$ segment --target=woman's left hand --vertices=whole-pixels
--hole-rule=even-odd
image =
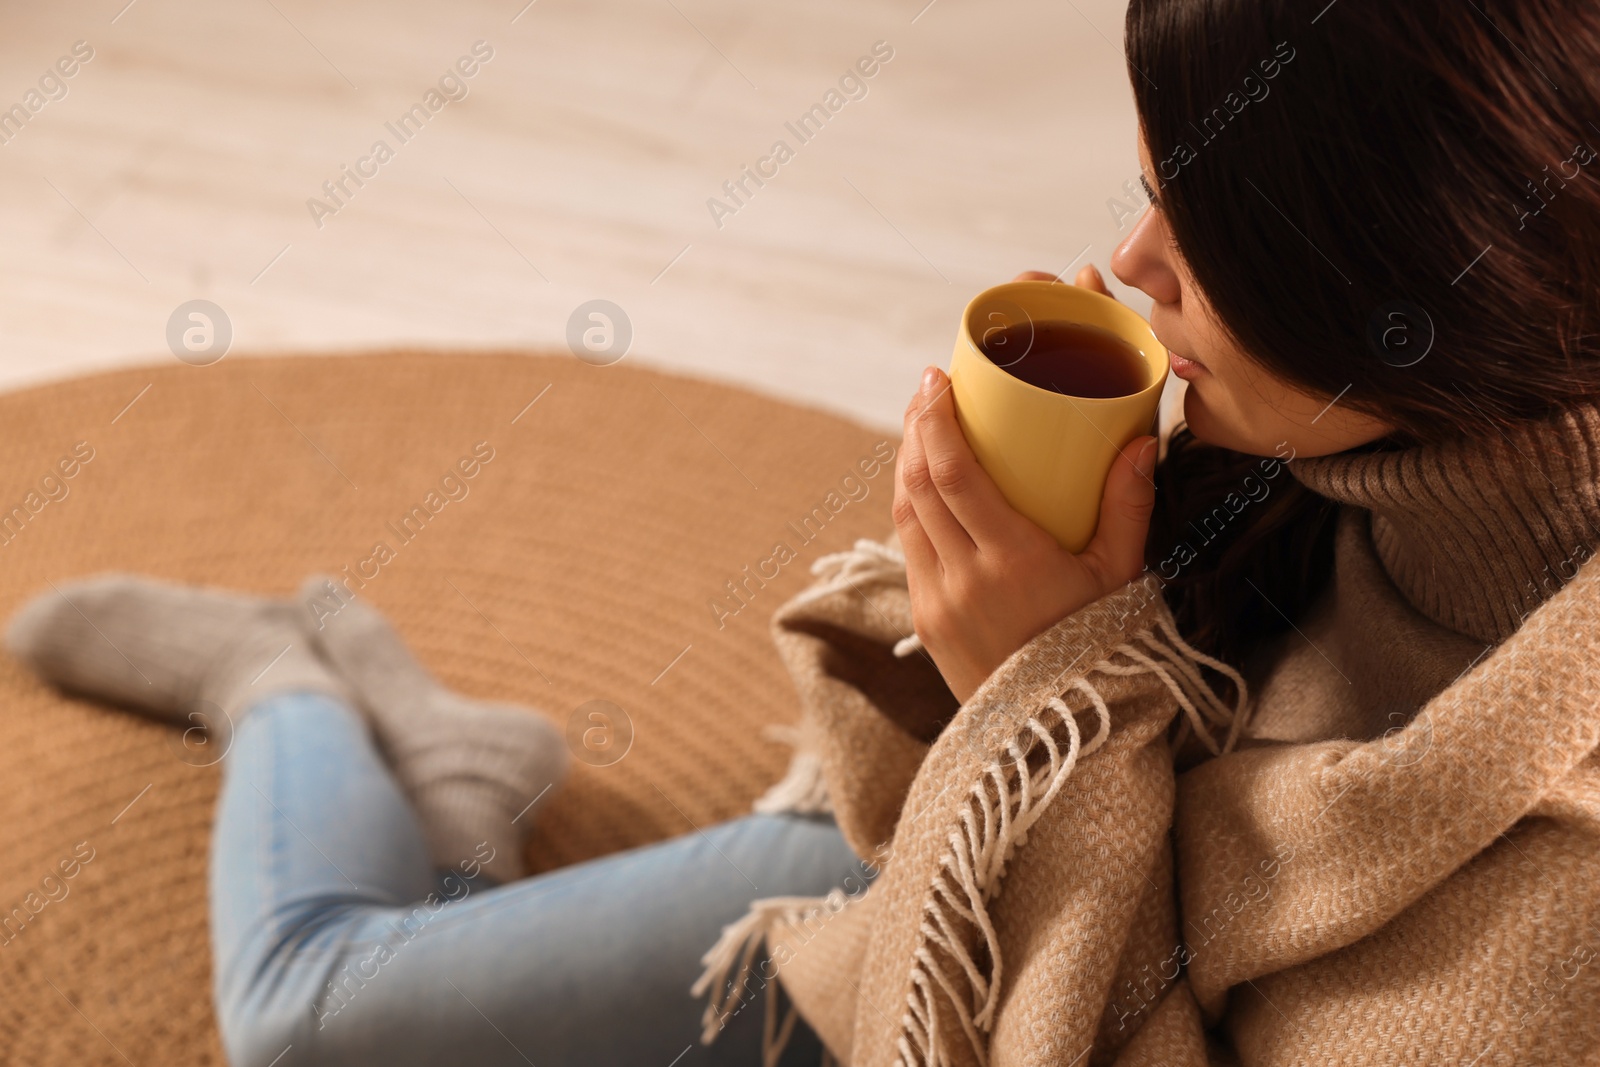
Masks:
[[[983,681],[1015,651],[1056,622],[1136,578],[1143,569],[1144,547],[1154,503],[1155,437],[1140,437],[1124,448],[1109,473],[1094,539],[1076,556],[1060,547],[1051,535],[1012,508],[976,460],[956,421],[948,376],[931,366],[905,414],[903,443],[897,462],[893,516],[905,554],[915,629],[953,693],[964,704]]]

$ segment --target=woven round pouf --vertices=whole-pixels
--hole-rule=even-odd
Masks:
[[[686,832],[738,815],[785,769],[789,751],[765,730],[796,718],[796,698],[767,633],[771,611],[805,585],[816,557],[889,532],[895,439],[828,415],[733,388],[623,365],[599,368],[562,356],[399,352],[345,357],[245,359],[120,371],[0,397],[0,608],[6,615],[49,583],[108,569],[284,596],[315,571],[348,577],[444,682],[474,696],[525,703],[563,726],[575,756],[572,777],[537,804],[529,862],[540,871]],[[0,657],[0,912],[13,917],[0,943],[0,1060],[26,1065],[224,1064],[211,1007],[205,866],[222,751],[185,743],[178,729],[51,690],[9,658]]]

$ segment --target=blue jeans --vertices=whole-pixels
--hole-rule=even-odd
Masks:
[[[862,866],[827,817],[753,816],[498,887],[459,871],[434,871],[416,818],[353,709],[321,693],[286,693],[265,699],[244,717],[227,758],[211,854],[210,889],[216,1007],[224,1045],[233,1067],[310,1065],[635,1065],[647,1067],[758,1063],[765,993],[750,997],[709,1048],[698,1043],[703,1000],[689,995],[705,949],[760,896],[824,894]],[[783,1064],[816,1064],[822,1052],[815,1035],[800,1021]]]

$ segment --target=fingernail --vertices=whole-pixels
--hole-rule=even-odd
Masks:
[[[1141,449],[1135,461],[1136,469],[1147,479],[1152,477],[1156,460],[1157,447],[1158,443],[1152,436]]]
[[[935,367],[930,365],[926,368],[922,377],[921,387],[923,391],[928,391],[934,388],[938,380],[939,370]]]

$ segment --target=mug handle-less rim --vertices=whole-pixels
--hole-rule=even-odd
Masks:
[[[1170,371],[1167,350],[1156,338],[1148,322],[1135,311],[1113,298],[1089,289],[1056,282],[1031,280],[1004,283],[982,291],[970,300],[962,314],[961,325],[963,337],[980,364],[991,371],[1000,373],[1017,386],[1046,395],[1060,396],[1069,395],[1029,383],[1013,375],[985,353],[977,337],[975,315],[1014,292],[1013,300],[1026,315],[1033,316],[1027,305],[1059,300],[1064,308],[1059,316],[1040,313],[1038,318],[1053,318],[1106,329],[1136,348],[1147,368],[1149,381],[1143,390],[1117,397],[1104,398],[1071,396],[1075,402],[1097,406],[1121,403],[1163,389]],[[1065,306],[1074,302],[1093,308],[1095,321],[1085,321],[1081,313],[1075,315]],[[1138,340],[1130,340],[1129,334],[1135,335]]]

